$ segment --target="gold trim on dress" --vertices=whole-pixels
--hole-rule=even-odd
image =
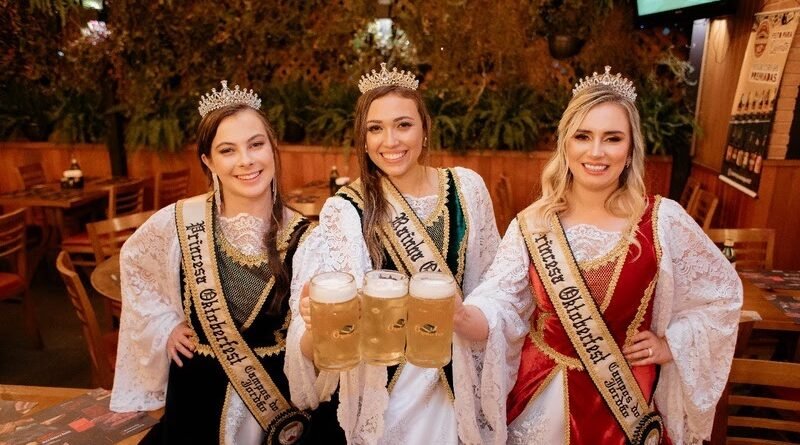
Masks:
[[[447,194],[449,189],[449,185],[446,174],[447,169],[441,168],[437,168],[438,192],[436,205],[433,212],[423,221],[421,221],[425,227],[431,226],[439,215],[442,214],[447,202]]]
[[[220,239],[219,244],[225,254],[238,264],[246,267],[253,268],[259,267],[268,262],[268,258],[267,254],[263,252],[250,255],[242,252],[237,248],[231,244],[220,227],[218,235]]]
[[[450,169],[451,173],[454,179],[454,183],[456,188],[456,192],[459,198],[459,205],[461,208],[464,216],[465,226],[464,237],[459,247],[458,258],[457,265],[458,269],[455,277],[458,283],[462,283],[463,277],[465,272],[466,256],[466,251],[469,240],[469,234],[471,223],[467,202],[464,198],[463,193],[463,189],[460,178],[459,178],[454,169]],[[448,221],[447,233],[449,234],[449,218]]]
[[[638,331],[642,323],[650,301],[655,289],[658,280],[654,277],[646,289],[644,296],[641,300],[636,314],[630,324],[626,332],[626,336],[624,346],[625,347],[632,345],[632,338]]]
[[[571,438],[571,416],[569,399],[568,370],[564,369],[563,371],[562,378],[564,389],[563,393],[564,415],[564,424],[565,432],[564,436],[565,440],[565,445],[569,445]]]
[[[227,434],[227,420],[229,416],[228,412],[230,408],[230,404],[232,387],[230,383],[226,383],[226,388],[225,397],[220,417],[219,432],[219,443],[223,444],[227,443],[225,439]]]
[[[580,370],[585,370],[579,359],[562,354],[551,347],[544,339],[543,327],[546,318],[556,314],[540,311],[537,319],[538,323],[534,322],[530,323],[529,337],[534,345],[545,355],[552,360],[558,365],[567,369]]]

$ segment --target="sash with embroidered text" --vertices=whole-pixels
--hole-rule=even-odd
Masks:
[[[213,234],[213,194],[207,194],[181,201],[177,204],[176,212],[183,265],[186,276],[187,287],[203,331],[216,358],[228,377],[229,383],[267,434],[266,443],[271,444],[290,445],[299,441],[309,426],[309,417],[286,400],[274,383],[254,352],[247,344],[235,324],[223,292],[219,278]]]
[[[619,347],[612,336],[593,297],[590,293],[570,248],[559,219],[555,215],[551,221],[551,231],[541,233],[528,233],[525,214],[519,214],[518,219],[533,264],[555,309],[559,319],[579,357],[595,386],[632,445],[659,444],[663,433],[663,423],[659,414],[648,405],[647,401]]]

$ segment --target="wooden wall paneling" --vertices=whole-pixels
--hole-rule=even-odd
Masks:
[[[775,268],[796,270],[800,269],[800,233],[797,229],[800,225],[800,197],[797,192],[800,188],[800,160],[765,160],[763,166],[758,198],[753,199],[719,180],[717,171],[713,168],[695,163],[692,172],[692,177],[698,180],[703,188],[715,192],[720,198],[720,206],[711,227],[726,228],[772,228],[776,230]]]
[[[722,161],[727,138],[728,123],[734,101],[739,99],[734,97],[742,61],[744,56],[754,13],[759,9],[758,1],[744,0],[739,2],[737,14],[710,21],[704,65],[701,73],[703,86],[699,100],[699,111],[697,119],[703,133],[697,139],[696,160],[704,165],[720,166]]]

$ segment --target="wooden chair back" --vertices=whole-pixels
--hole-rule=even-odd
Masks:
[[[38,162],[17,167],[17,170],[24,189],[28,189],[34,186],[44,184],[46,183],[46,178],[42,164]]]
[[[503,173],[493,185],[492,193],[496,201],[497,215],[497,222],[499,227],[507,227],[515,215],[514,214],[512,206],[512,193],[511,182],[508,176]]]
[[[111,218],[141,212],[143,211],[144,201],[144,189],[145,187],[144,180],[139,179],[125,184],[115,185],[111,187],[109,194],[109,203],[107,211],[107,218]]]
[[[787,389],[793,390],[800,389],[800,364],[740,358],[734,358],[726,389],[717,407],[717,414],[711,440],[711,445],[732,444],[790,444],[784,433],[800,433],[800,401],[795,398],[779,395]],[[739,437],[744,432],[757,437]],[[746,428],[746,430],[730,430],[730,427]],[[787,414],[782,416],[778,412]]]
[[[146,211],[86,224],[87,229],[92,245],[94,252],[96,264],[100,263],[109,257],[119,252],[125,241],[132,235],[134,231],[146,221],[156,211]]]
[[[772,269],[775,243],[775,230],[767,228],[746,228],[742,229],[708,229],[706,232],[710,239],[716,244],[721,247],[726,239],[733,239],[736,258],[736,268],[740,270],[753,269]]]
[[[689,203],[689,207],[687,209],[687,213],[705,230],[709,229],[719,201],[718,197],[714,193],[698,188],[692,193]]]
[[[159,209],[186,197],[188,190],[190,169],[177,170],[179,171],[163,172],[156,176],[154,199],[154,208]]]
[[[679,200],[679,204],[685,209],[688,209],[691,203],[691,198],[695,196],[695,190],[701,189],[701,185],[694,177],[689,177],[684,187]]]
[[[7,259],[14,267],[14,272],[24,278],[24,283],[28,284],[27,268],[26,245],[26,208],[22,208],[0,216],[0,259]]]
[[[64,282],[71,302],[81,323],[83,334],[86,340],[91,359],[94,383],[105,388],[112,388],[114,371],[108,359],[110,351],[106,351],[102,338],[101,331],[95,313],[83,284],[75,269],[67,252],[61,250],[56,261],[56,267]]]

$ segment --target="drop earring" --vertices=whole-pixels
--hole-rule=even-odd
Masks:
[[[218,212],[222,213],[222,207],[221,188],[219,180],[217,174],[212,173],[212,178],[214,197]]]

